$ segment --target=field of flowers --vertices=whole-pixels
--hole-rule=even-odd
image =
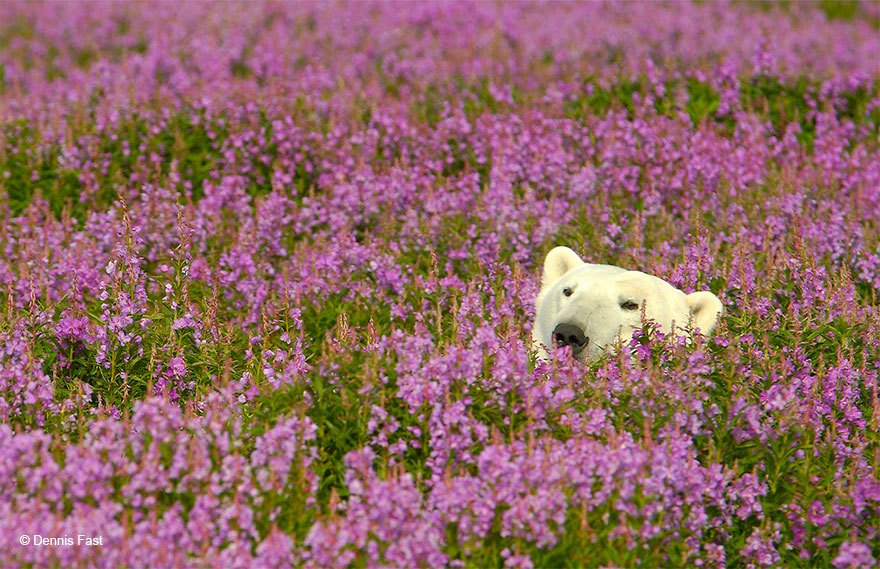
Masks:
[[[0,12],[0,566],[73,568],[280,567],[869,567],[880,554],[880,3],[800,3],[363,3],[39,2],[2,0]],[[651,329],[596,362],[536,362],[529,340],[542,257],[555,245],[569,245],[587,259],[657,274],[683,290],[712,290],[727,311],[713,337],[673,342]]]

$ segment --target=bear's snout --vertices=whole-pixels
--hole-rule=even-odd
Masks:
[[[576,325],[568,323],[564,323],[556,326],[553,332],[552,337],[558,347],[571,346],[573,354],[576,354],[583,350],[589,344],[589,339],[581,328]]]

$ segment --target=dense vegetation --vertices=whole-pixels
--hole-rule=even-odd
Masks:
[[[673,567],[866,567],[880,557],[880,141],[880,10],[877,3],[365,4],[2,2],[0,16],[0,555],[3,567]],[[714,337],[690,342],[665,339],[651,327],[592,364],[536,361],[529,340],[541,260],[554,245],[569,245],[587,260],[648,271],[687,291],[712,289],[727,311]],[[20,537],[102,536],[102,546],[22,544]]]

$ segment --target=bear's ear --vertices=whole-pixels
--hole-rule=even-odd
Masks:
[[[560,246],[551,250],[546,257],[544,263],[542,282],[542,287],[548,287],[569,271],[584,264],[580,258],[571,248]]]
[[[686,295],[686,299],[690,312],[693,317],[693,325],[699,328],[703,335],[707,335],[712,332],[716,325],[718,317],[723,313],[723,305],[716,295],[707,291],[701,291]]]

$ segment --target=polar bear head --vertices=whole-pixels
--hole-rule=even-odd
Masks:
[[[708,291],[686,294],[660,278],[637,271],[631,271],[615,266],[584,263],[575,252],[566,247],[556,247],[548,253],[544,263],[542,286],[536,300],[536,316],[532,332],[533,342],[540,358],[547,359],[547,347],[570,346],[574,357],[582,361],[598,357],[608,345],[613,343],[619,338],[628,340],[634,330],[642,328],[644,318],[654,320],[663,332],[685,335],[689,326],[706,335],[713,330],[723,309],[722,303],[715,295]]]

